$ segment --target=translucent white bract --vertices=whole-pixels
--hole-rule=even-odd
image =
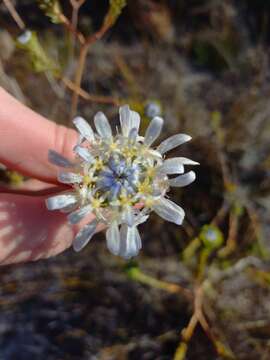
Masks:
[[[171,186],[180,187],[188,185],[195,180],[195,174],[192,170],[184,174],[184,166],[199,164],[191,160],[183,157],[165,159],[164,154],[174,148],[190,140],[190,136],[183,134],[174,135],[164,141],[155,149],[151,147],[160,134],[163,126],[163,119],[159,117],[154,117],[149,124],[144,137],[139,135],[140,117],[138,113],[130,110],[129,105],[121,106],[119,111],[121,130],[114,135],[108,120],[104,114],[99,111],[95,116],[94,121],[97,133],[95,133],[87,121],[80,117],[75,118],[73,122],[80,134],[79,141],[75,147],[76,161],[72,162],[53,151],[49,152],[49,161],[62,168],[58,178],[60,182],[70,185],[71,190],[48,198],[46,202],[48,210],[61,210],[69,213],[68,220],[70,224],[77,224],[90,214],[94,214],[94,219],[81,229],[74,239],[73,246],[76,251],[80,251],[91,239],[95,233],[98,225],[103,224],[107,228],[106,235],[107,247],[114,254],[127,259],[137,255],[142,246],[140,235],[137,226],[147,220],[150,212],[154,211],[165,220],[181,225],[185,215],[184,210],[179,206],[166,198],[166,194]],[[168,177],[175,174],[178,176],[172,178]]]

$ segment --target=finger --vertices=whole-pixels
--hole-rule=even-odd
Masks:
[[[0,264],[6,264],[40,259],[55,255],[62,252],[71,245],[74,235],[75,229],[68,225],[66,221],[66,215],[59,212],[48,212],[45,206],[44,197],[35,197],[12,194],[0,194]]]
[[[45,200],[46,196],[37,197],[13,194],[0,194],[0,265],[23,262],[32,261],[57,255],[70,247],[77,232],[87,223],[91,222],[95,216],[91,214],[78,225],[68,225],[65,213],[48,211],[45,205]],[[103,230],[105,226],[98,226],[97,232]]]
[[[61,184],[57,186],[51,183],[47,183],[36,179],[29,179],[18,185],[14,186],[6,186],[0,186],[0,193],[6,193],[22,195],[35,196],[43,196],[47,195],[47,196],[61,192],[65,190],[70,189],[67,185]]]
[[[50,188],[55,187],[55,185],[50,183],[48,183],[35,179],[30,179],[28,180],[27,180],[18,185],[11,187],[11,188],[16,190],[35,191],[40,191],[45,190]]]
[[[72,150],[77,140],[77,134],[74,130],[58,125],[53,122],[46,119],[25,106],[19,102],[0,87],[0,101],[1,105],[0,110],[0,161],[7,166],[24,174],[48,182],[57,182],[57,168],[48,162],[48,152],[51,148],[69,159],[73,158]]]
[[[3,193],[7,194],[20,195],[31,196],[33,197],[48,196],[59,193],[64,191],[69,190],[69,188],[61,185],[57,186],[51,184],[48,187],[39,189],[33,189],[23,188],[23,187],[18,189],[14,188],[0,187],[0,194]]]

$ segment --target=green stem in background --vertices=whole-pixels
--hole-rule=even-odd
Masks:
[[[157,289],[164,290],[171,293],[176,293],[184,295],[188,300],[192,300],[193,296],[191,291],[182,287],[182,286],[157,279],[153,277],[143,273],[138,267],[132,267],[127,270],[128,275],[131,279],[139,282],[143,284],[148,285]]]
[[[201,240],[198,238],[200,237],[195,237],[195,238],[191,240],[191,241],[186,247],[182,253],[182,257],[184,262],[188,262],[191,258],[192,259],[196,252],[200,246],[201,244]]]
[[[205,271],[207,264],[208,259],[212,251],[208,248],[203,248],[200,254],[198,270],[198,274],[197,276],[198,282],[201,282],[204,276]]]
[[[174,356],[173,360],[184,360],[186,358],[186,354],[188,349],[188,344],[182,341],[177,348],[175,353]]]

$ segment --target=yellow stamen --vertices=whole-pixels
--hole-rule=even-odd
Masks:
[[[128,205],[132,205],[132,198],[129,194],[128,196],[125,190],[122,190],[122,191],[119,197],[119,201],[122,206]]]
[[[146,198],[144,202],[145,206],[146,207],[150,207],[151,208],[154,203],[154,201],[151,197],[147,197],[149,198]]]
[[[93,209],[97,209],[101,207],[102,201],[102,200],[98,198],[94,198],[93,200],[92,198],[91,204],[93,208]]]
[[[118,148],[118,144],[114,142],[113,141],[110,145],[110,150],[114,151],[115,150]]]
[[[83,181],[84,185],[90,185],[93,180],[89,175],[85,175],[83,178]]]
[[[151,185],[150,180],[151,179],[147,178],[145,180],[138,185],[138,189],[139,193],[146,194],[150,194],[152,191],[152,183]]]
[[[125,157],[127,158],[131,158],[137,156],[137,154],[138,152],[136,147],[127,147],[123,148],[122,152]]]
[[[104,166],[103,161],[99,159],[98,158],[95,162],[94,166],[96,170],[102,170]]]
[[[154,176],[156,172],[155,167],[150,167],[146,170],[147,176],[152,177]]]

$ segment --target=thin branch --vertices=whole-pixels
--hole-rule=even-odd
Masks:
[[[4,3],[11,15],[14,20],[20,29],[23,30],[27,27],[26,26],[24,22],[16,10],[14,6],[10,0],[3,0]]]
[[[80,8],[85,2],[85,0],[70,0],[70,4],[71,4],[73,10],[72,13],[72,24],[73,28],[77,30],[78,22],[78,13]]]
[[[74,37],[78,39],[79,42],[83,45],[85,42],[85,38],[83,34],[78,31],[76,27],[72,24],[64,14],[60,14],[59,17],[59,18],[62,22],[65,27],[66,27],[68,31],[72,33]]]
[[[225,200],[215,216],[211,222],[212,225],[218,226],[224,219],[228,212],[230,208],[230,207],[229,203]]]
[[[235,359],[235,357],[231,350],[224,345],[212,332],[203,312],[203,307],[204,289],[202,285],[195,288],[194,295],[194,310],[187,327],[183,329],[181,335],[182,339],[176,350],[174,356],[174,360],[182,360],[186,359],[186,354],[188,349],[188,345],[191,339],[198,324],[199,323],[206,334],[212,342],[216,350],[219,355],[229,359]]]
[[[76,32],[78,32],[77,27],[78,29],[78,16],[80,8],[85,2],[85,0],[70,0],[70,3],[72,7],[72,16],[71,21],[73,29],[75,29]],[[72,37],[71,35],[71,50],[72,58],[73,58],[75,50],[76,40],[76,36],[74,33]],[[85,39],[84,37],[82,44],[83,42],[84,44]]]
[[[235,213],[233,209],[230,211],[229,222],[229,231],[227,241],[225,247],[222,248],[218,253],[219,256],[221,257],[225,257],[235,250],[236,246],[236,241],[239,225],[239,216],[236,214]]]
[[[107,104],[111,104],[117,106],[121,103],[119,101],[117,98],[113,97],[109,97],[97,95],[94,95],[90,94],[84,90],[79,87],[67,78],[63,77],[61,77],[61,81],[62,81],[64,85],[72,91],[75,92],[81,97],[86,100],[99,103]]]
[[[89,49],[91,46],[93,44],[98,40],[102,38],[102,37],[113,24],[113,22],[111,21],[104,21],[104,22],[100,29],[95,33],[91,35],[87,38],[85,42],[82,46],[80,52],[78,66],[77,71],[75,77],[75,83],[77,88],[80,88],[84,69],[87,56]],[[79,95],[77,91],[76,90],[73,94],[72,100],[71,111],[71,117],[72,119],[75,115],[77,111]]]

